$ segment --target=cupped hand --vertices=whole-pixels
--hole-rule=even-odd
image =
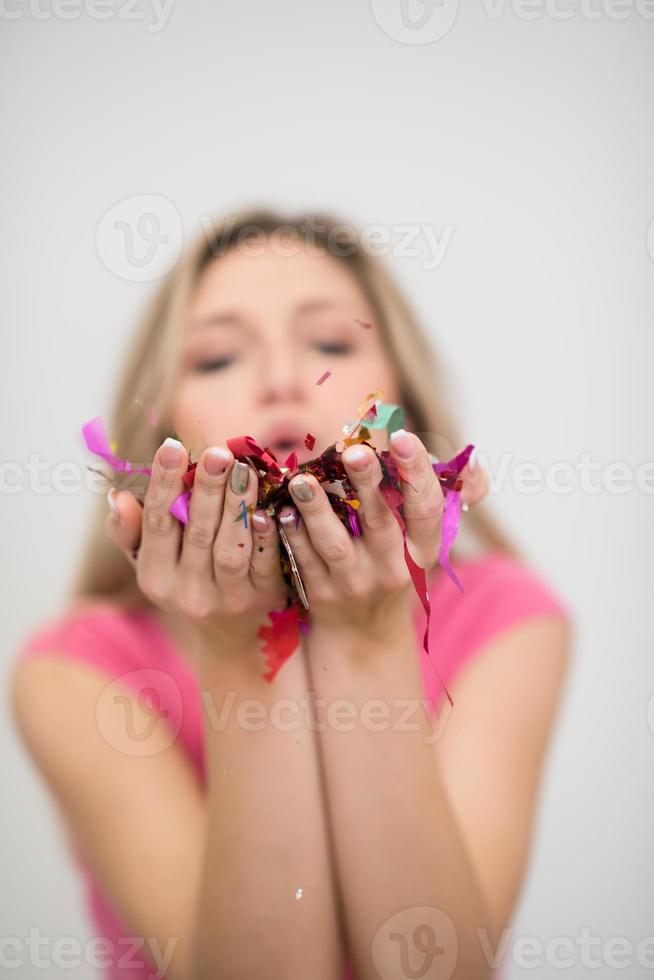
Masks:
[[[205,449],[197,463],[187,525],[181,525],[168,508],[187,488],[182,479],[187,470],[188,456],[184,446],[170,438],[157,451],[143,505],[129,491],[109,491],[110,513],[107,518],[107,533],[134,567],[139,588],[149,600],[162,609],[179,613],[192,622],[195,631],[218,646],[250,647],[267,613],[283,604],[288,590],[282,576],[279,554],[279,537],[274,520],[261,509],[247,515],[247,527],[242,517],[242,505],[257,505],[258,477],[252,466],[235,461],[232,453],[222,446]]]
[[[305,474],[294,477],[289,486],[301,517],[290,507],[284,508],[279,518],[290,543],[307,593],[312,623],[327,625],[331,630],[352,629],[365,634],[383,635],[398,622],[405,624],[410,613],[413,585],[405,557],[402,531],[398,520],[378,488],[383,475],[377,455],[369,446],[358,444],[345,449],[342,460],[360,503],[356,511],[363,534],[355,539],[334,512],[327,495],[313,475]],[[402,511],[409,554],[419,566],[429,572],[437,563],[441,540],[441,523],[444,506],[443,491],[425,447],[416,435],[400,429],[389,441],[390,452],[401,476]],[[472,471],[468,465],[463,472],[462,500],[470,506],[478,502],[489,491],[484,475],[478,463]]]

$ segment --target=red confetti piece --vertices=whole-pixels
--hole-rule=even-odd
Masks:
[[[327,369],[316,382],[316,385],[320,385],[333,373]]]
[[[187,471],[183,476],[183,481],[189,489],[193,487],[197,465],[197,463],[189,464]]]
[[[299,613],[296,605],[280,611],[272,611],[268,613],[272,626],[263,625],[259,628],[257,636],[263,641],[263,652],[267,662],[267,669],[263,676],[267,681],[272,681],[284,662],[286,662],[295,650],[299,643]]]
[[[283,465],[284,467],[292,472],[297,468],[297,456],[295,452],[291,452],[285,461]]]
[[[373,324],[360,320],[362,319],[355,318],[355,321],[361,325],[364,329],[372,329],[373,325]]]
[[[306,448],[310,450],[313,450],[315,443],[315,437],[308,432],[304,440]]]

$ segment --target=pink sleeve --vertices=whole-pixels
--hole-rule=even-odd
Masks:
[[[464,589],[462,594],[444,575],[432,588],[432,625],[430,631],[430,649],[434,660],[446,683],[453,680],[464,664],[498,634],[522,621],[542,616],[556,616],[572,621],[572,610],[540,574],[519,559],[499,553],[493,553],[476,560],[462,561],[456,569]],[[438,698],[439,682],[427,673],[425,680]]]
[[[179,678],[166,647],[161,646],[158,634],[153,635],[145,616],[116,607],[98,606],[75,612],[69,611],[42,623],[25,637],[17,652],[17,661],[42,655],[76,659],[98,669],[106,675],[108,684],[115,682],[137,693],[145,703],[163,716],[176,733],[180,730],[184,714],[183,695]]]
[[[136,639],[125,613],[117,609],[102,608],[75,612],[70,611],[44,621],[26,635],[18,651],[18,660],[39,655],[51,655],[81,659],[113,676],[130,669],[138,655]]]

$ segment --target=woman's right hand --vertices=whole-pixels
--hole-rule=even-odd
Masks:
[[[174,439],[167,439],[156,453],[143,505],[128,491],[109,491],[110,513],[107,518],[107,533],[135,568],[138,585],[146,597],[158,607],[178,613],[192,621],[196,632],[216,648],[246,649],[256,643],[256,633],[268,612],[283,605],[288,590],[281,573],[278,532],[274,519],[259,509],[247,517],[247,529],[242,518],[237,520],[242,511],[241,503],[257,505],[258,477],[252,466],[235,461],[232,453],[224,446],[205,449],[197,463],[187,525],[182,525],[168,510],[173,501],[187,489],[182,479],[187,470],[188,458],[185,447]]]

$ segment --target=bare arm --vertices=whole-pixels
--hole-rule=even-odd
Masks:
[[[296,733],[283,732],[268,719],[261,732],[249,732],[234,714],[222,730],[205,717],[210,786],[207,800],[184,753],[163,724],[156,724],[147,752],[134,752],[126,714],[142,732],[151,720],[134,693],[125,687],[121,698],[103,699],[101,727],[95,710],[111,679],[105,673],[54,653],[19,665],[14,677],[15,717],[28,747],[57,798],[73,836],[130,933],[153,938],[173,954],[165,975],[177,980],[206,976],[245,977],[306,977],[305,960],[317,963],[313,976],[331,976],[340,954],[314,742],[301,722]],[[173,439],[157,452],[143,508],[127,492],[115,495],[108,531],[134,567],[140,590],[156,605],[182,618],[197,638],[212,638],[202,662],[200,681],[215,708],[227,691],[258,699],[266,713],[283,697],[299,702],[306,687],[300,654],[286,663],[272,685],[263,680],[257,628],[265,612],[278,607],[287,592],[281,577],[276,527],[262,514],[238,521],[243,505],[257,504],[257,474],[234,464],[230,452],[218,449],[222,463],[215,472],[216,453],[206,450],[199,461],[184,535],[169,506],[183,490],[188,454]]]
[[[126,687],[120,702],[107,696],[109,677],[82,662],[46,654],[17,666],[12,677],[12,700],[15,719],[26,746],[50,788],[70,836],[89,863],[130,936],[143,938],[141,950],[171,980],[207,977],[337,977],[342,954],[313,731],[307,726],[305,664],[298,650],[270,685],[254,671],[207,655],[200,680],[204,702],[208,787],[206,798],[183,750],[171,740],[163,720],[154,725],[142,701]],[[147,743],[133,735],[148,730]]]
[[[201,683],[207,752],[208,820],[194,951],[193,980],[237,980],[260,976],[272,980],[303,980],[307,977],[335,980],[342,965],[342,954],[315,733],[309,728],[305,667],[301,651],[296,651],[271,684],[245,665],[256,662],[252,656],[239,657],[227,668],[206,648],[201,659]]]
[[[426,714],[412,630],[375,645],[362,645],[360,637],[330,637],[319,629],[309,637],[310,659],[317,692],[327,707],[342,696],[351,707],[352,730],[344,730],[335,713],[319,731],[347,925],[360,980],[377,979],[379,963],[401,965],[403,955],[427,968],[438,955],[451,976],[468,980],[489,976],[494,954],[502,956],[501,933],[508,922],[524,872],[544,750],[557,703],[568,648],[567,626],[559,620],[543,619],[526,623],[496,639],[457,684],[454,704],[439,738]],[[372,699],[385,707],[371,710]]]

